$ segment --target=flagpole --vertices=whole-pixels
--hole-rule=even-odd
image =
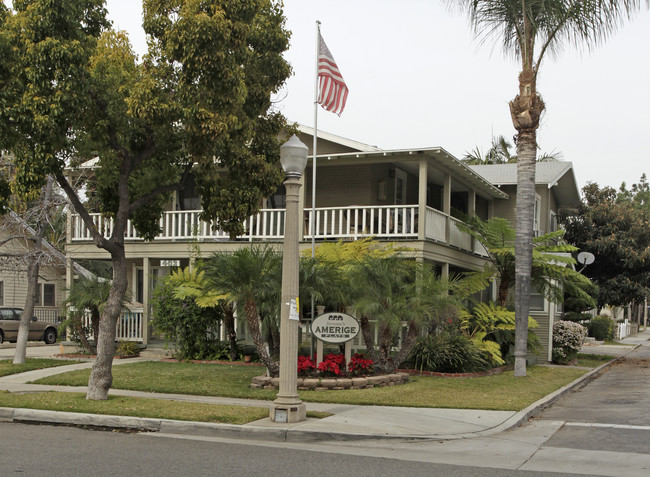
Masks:
[[[314,93],[314,128],[312,152],[312,218],[311,222],[312,260],[315,256],[316,215],[316,168],[317,146],[318,120],[318,94],[319,90],[318,85],[319,54],[320,50],[320,21],[316,20],[316,47],[315,70]]]
[[[320,39],[320,21],[316,20],[316,43],[314,93],[314,129],[312,151],[312,207],[310,232],[311,232],[311,252],[312,262],[315,258],[316,213],[315,203],[316,199],[316,166],[318,121],[318,74],[319,63]],[[313,293],[311,294],[311,323],[315,317],[315,305]],[[310,357],[313,357],[313,333],[310,340]]]

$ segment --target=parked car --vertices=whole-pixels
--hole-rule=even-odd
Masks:
[[[10,307],[0,307],[0,343],[7,341],[13,342],[17,341],[19,327],[21,318],[23,314],[23,309]],[[28,340],[41,340],[48,344],[52,344],[56,342],[57,336],[57,328],[54,324],[38,320],[35,316],[30,321]]]

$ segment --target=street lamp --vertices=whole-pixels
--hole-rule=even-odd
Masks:
[[[284,183],[286,192],[285,230],[283,252],[280,338],[280,358],[279,391],[270,412],[271,421],[281,423],[292,423],[306,420],[306,406],[300,399],[297,390],[297,369],[299,314],[297,299],[299,291],[299,209],[298,204],[302,177],[307,161],[308,148],[294,135],[280,147],[280,160],[286,176]]]

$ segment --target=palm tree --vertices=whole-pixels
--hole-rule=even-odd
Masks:
[[[231,253],[224,252],[215,254],[205,262],[205,273],[207,280],[207,287],[224,296],[228,303],[235,304],[242,309],[246,318],[249,331],[261,360],[266,366],[271,376],[278,376],[279,368],[277,364],[269,353],[263,338],[261,322],[265,318],[260,312],[265,298],[273,294],[272,289],[278,287],[278,278],[281,267],[281,255],[270,247],[246,247]],[[278,299],[275,307],[279,307]]]
[[[449,288],[446,282],[438,278],[431,267],[396,255],[382,258],[368,255],[356,264],[350,272],[350,281],[355,309],[360,320],[361,328],[368,353],[375,362],[375,369],[381,372],[393,372],[408,356],[422,330],[427,328],[430,323],[439,321],[445,313],[455,310],[456,297],[449,294]],[[405,324],[407,328],[399,350],[393,357],[391,350],[397,343]],[[377,323],[377,344],[375,340],[371,320]]]
[[[506,140],[504,136],[493,137],[491,146],[485,155],[477,146],[473,151],[465,153],[462,161],[470,165],[483,165],[502,164],[517,163],[517,155],[511,153],[512,143]],[[537,162],[559,161],[563,153],[554,151],[550,153],[543,153],[537,158]]]
[[[578,248],[561,241],[565,231],[561,230],[533,238],[531,278],[534,288],[542,293],[549,299],[556,302],[563,300],[564,292],[571,292],[595,305],[595,303],[583,289],[591,284],[589,279],[572,268],[577,262],[570,254],[577,252]],[[470,217],[465,224],[459,224],[460,228],[468,233],[484,247],[490,259],[482,271],[468,274],[467,283],[475,284],[473,288],[480,287],[481,282],[485,287],[493,277],[497,279],[497,305],[507,307],[510,291],[516,280],[515,250],[514,245],[515,231],[506,219],[496,217],[484,221],[476,217]]]
[[[68,316],[68,321],[70,326],[79,338],[83,348],[88,350],[92,354],[96,354],[96,345],[99,333],[99,325],[101,313],[108,298],[112,283],[108,280],[93,275],[91,278],[81,276],[74,282],[69,291],[69,294],[63,305]],[[92,335],[95,342],[91,344],[83,324],[83,317],[86,312],[90,314]]]
[[[516,130],[517,160],[516,230],[515,251],[515,303],[516,325],[515,360],[514,376],[526,376],[526,341],[531,279],[535,193],[535,167],[537,148],[536,134],[545,105],[537,89],[537,77],[542,62],[547,52],[557,52],[566,43],[585,43],[590,46],[599,43],[615,30],[621,23],[640,8],[644,0],[595,0],[587,2],[583,0],[448,0],[466,10],[477,36],[485,38],[495,35],[501,38],[506,53],[514,56],[522,63],[519,75],[519,94],[509,103],[512,122]]]

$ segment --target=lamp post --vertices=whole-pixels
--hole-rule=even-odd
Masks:
[[[285,229],[283,251],[280,338],[280,362],[279,391],[270,412],[271,421],[281,423],[292,423],[306,420],[306,408],[300,399],[297,390],[297,369],[299,313],[297,302],[299,290],[299,209],[298,205],[301,180],[307,161],[308,148],[294,135],[280,147],[280,160],[286,176],[285,182],[286,196]]]

